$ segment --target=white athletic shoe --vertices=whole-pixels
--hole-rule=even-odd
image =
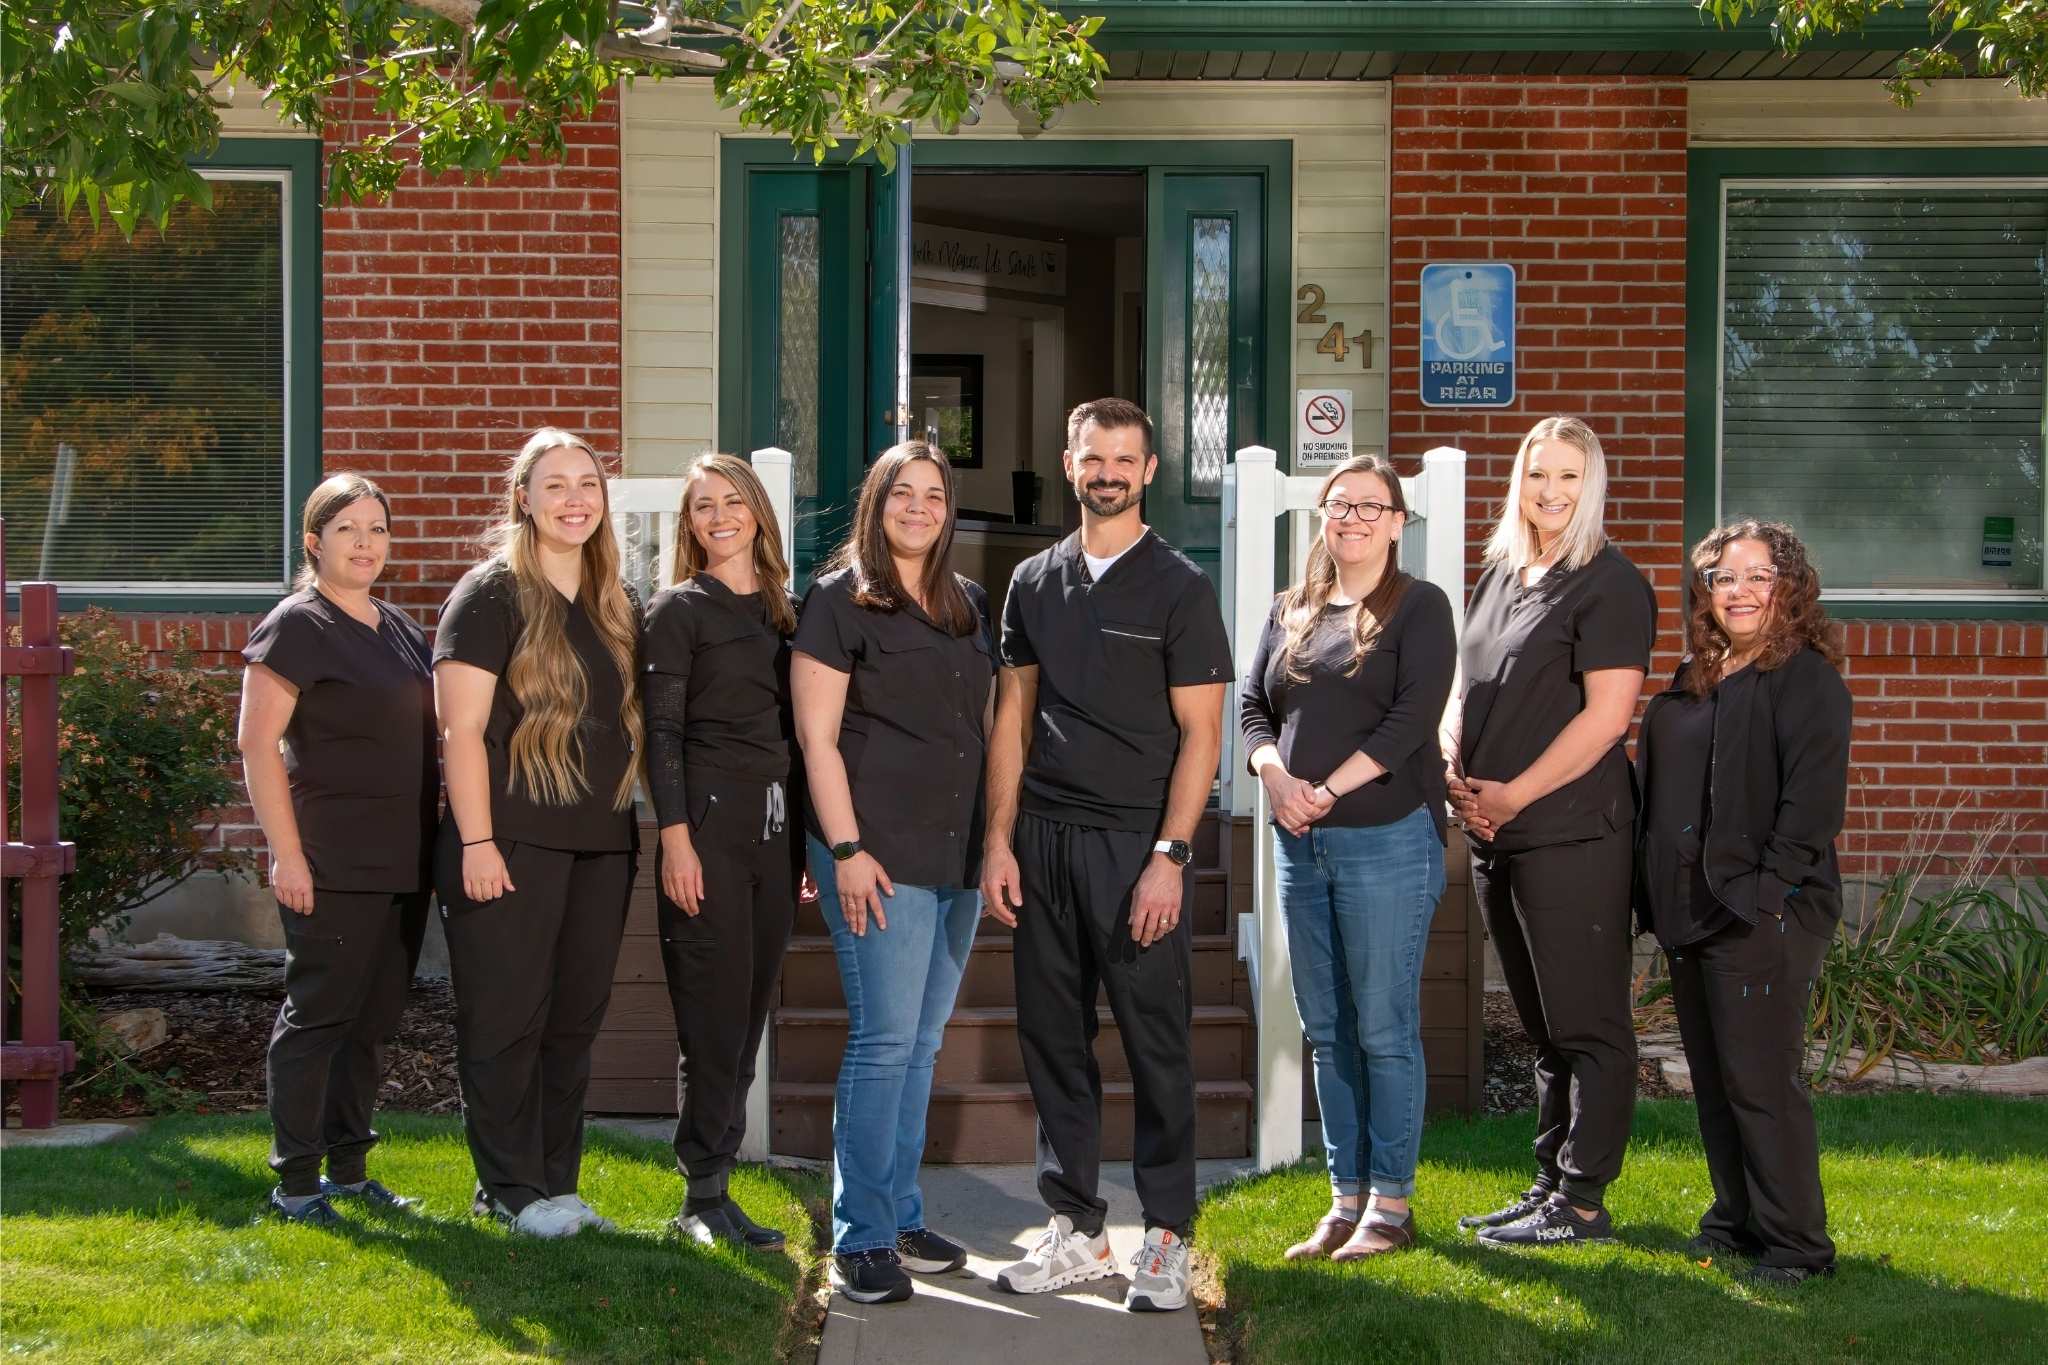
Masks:
[[[573,1207],[551,1198],[542,1198],[527,1205],[512,1219],[511,1228],[514,1233],[545,1239],[558,1239],[573,1236],[585,1226],[582,1216]]]
[[[1131,1282],[1125,1300],[1126,1310],[1132,1312],[1171,1311],[1183,1308],[1188,1302],[1189,1278],[1189,1253],[1184,1241],[1167,1229],[1155,1227],[1147,1230],[1144,1244],[1132,1258]]]
[[[1105,1233],[1091,1238],[1077,1232],[1069,1216],[1055,1214],[1026,1258],[1006,1267],[995,1276],[998,1288],[1017,1294],[1050,1292],[1078,1283],[1116,1275],[1117,1268]]]
[[[581,1220],[580,1226],[606,1232],[616,1231],[618,1226],[612,1221],[602,1216],[576,1193],[551,1196],[553,1203],[571,1211]]]

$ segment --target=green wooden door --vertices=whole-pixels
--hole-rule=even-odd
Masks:
[[[1146,499],[1146,521],[1215,577],[1220,570],[1222,473],[1237,448],[1258,439],[1273,445],[1278,434],[1261,430],[1265,396],[1265,183],[1257,174],[1201,174],[1154,168],[1149,177],[1148,297],[1153,300],[1148,339],[1148,403],[1155,420],[1160,468]]]

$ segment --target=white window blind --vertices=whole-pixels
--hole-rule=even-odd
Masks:
[[[1831,597],[1906,595],[1982,597],[2039,594],[2043,588],[2044,319],[2048,306],[2048,185],[1921,182],[1725,183],[1720,482],[1721,519],[1755,516],[1790,522],[1810,546]]]
[[[32,208],[13,219],[0,246],[0,508],[7,518],[10,578],[50,578],[81,592],[275,591],[286,579],[287,307],[284,182],[276,176],[247,174],[215,181],[213,213],[183,205],[163,233],[146,224],[125,240],[108,217],[96,228],[81,204],[68,222],[48,209]]]

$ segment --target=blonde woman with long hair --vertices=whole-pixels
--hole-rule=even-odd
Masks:
[[[1624,743],[1655,644],[1657,603],[1647,580],[1603,532],[1607,466],[1598,436],[1576,417],[1542,419],[1524,437],[1467,611],[1460,658],[1463,692],[1446,713],[1443,739],[1452,807],[1471,839],[1472,880],[1522,1023],[1536,1046],[1537,1130],[1534,1184],[1501,1209],[1460,1219],[1487,1246],[1561,1246],[1612,1239],[1603,1194],[1619,1173],[1632,1116],[1637,1066],[1629,997],[1634,788]]]
[[[1417,1241],[1412,1205],[1427,1086],[1419,998],[1424,944],[1445,880],[1445,779],[1435,736],[1455,673],[1457,644],[1451,603],[1440,588],[1400,570],[1397,550],[1408,512],[1397,471],[1382,457],[1364,455],[1329,472],[1316,500],[1323,521],[1301,581],[1277,597],[1241,688],[1239,715],[1250,767],[1266,787],[1298,1010],[1311,1043],[1332,1196],[1330,1211],[1285,1256],[1346,1261],[1407,1249]]]
[[[794,919],[797,869],[789,823],[793,733],[789,702],[790,638],[797,624],[779,526],[760,479],[745,461],[718,453],[701,455],[686,471],[671,587],[655,595],[646,612],[642,681],[648,737],[648,784],[660,826],[657,927],[681,1057],[681,1106],[673,1144],[688,1194],[672,1226],[694,1241],[779,1247],[784,1234],[754,1222],[730,1197],[727,1181],[745,1132],[746,1096]]]
[[[492,554],[463,577],[442,609],[434,652],[435,695],[443,739],[448,808],[436,847],[435,879],[450,955],[466,1133],[479,1178],[474,1212],[508,1220],[516,1232],[551,1238],[609,1225],[577,1193],[591,1046],[608,1005],[635,864],[637,829],[633,801],[642,726],[636,689],[639,606],[621,579],[604,472],[591,445],[566,431],[544,427],[529,438],[508,471],[503,516],[485,537]]]

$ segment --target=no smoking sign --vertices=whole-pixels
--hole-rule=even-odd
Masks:
[[[1346,389],[1298,390],[1296,472],[1333,467],[1351,458],[1353,448],[1351,418],[1352,391]]]

